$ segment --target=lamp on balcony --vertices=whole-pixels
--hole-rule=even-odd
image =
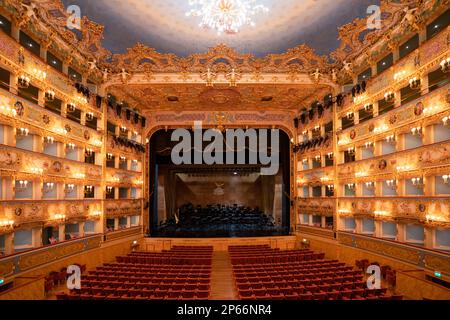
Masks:
[[[44,142],[48,144],[53,144],[54,142],[54,138],[50,136],[46,136],[48,137],[44,137]]]
[[[386,184],[388,188],[393,189],[397,188],[396,187],[396,180],[390,179],[392,180],[386,180]]]
[[[374,147],[374,143],[372,142],[366,142],[364,145],[366,149],[369,149]]]
[[[72,103],[68,103],[70,104],[67,104],[67,111],[70,112],[74,112],[76,109],[76,105]]]
[[[53,191],[55,184],[52,182],[48,182],[44,184],[44,188],[43,192],[45,193],[49,193],[49,192]]]
[[[86,118],[88,121],[92,121],[94,117],[94,114],[92,112],[88,112],[87,114],[86,112]]]
[[[419,127],[415,127],[411,129],[412,136],[413,135],[419,135],[419,137],[422,133],[422,127],[418,126]]]
[[[447,59],[443,59],[440,64],[441,68],[441,70],[445,73],[446,73],[450,72],[450,58],[445,58]]]
[[[73,184],[66,184],[65,187],[64,191],[66,194],[69,193],[73,192],[75,187],[75,185]]]
[[[387,92],[386,92],[384,96],[384,97],[387,103],[388,102],[392,102],[395,98],[395,93],[391,91]]]
[[[442,118],[442,122],[444,126],[447,126],[448,125],[450,121],[448,120],[450,120],[450,116],[445,116],[447,117]]]
[[[375,188],[375,182],[365,182],[365,185],[368,190],[374,190]]]
[[[444,184],[448,185],[450,184],[450,180],[449,182],[450,175],[446,175],[448,174],[442,176],[442,177]]]
[[[25,89],[29,87],[30,85],[30,79],[29,77],[25,75],[21,75],[18,79],[18,86],[21,88]]]
[[[351,147],[347,149],[348,154],[350,155],[354,155],[355,153],[355,148],[353,147]]]
[[[419,88],[421,83],[420,79],[416,78],[418,77],[414,77],[409,80],[409,85],[411,89],[415,90]]]
[[[27,189],[28,185],[29,182],[26,180],[19,180],[18,183],[19,181],[19,185],[17,185],[17,187],[19,190],[23,190]]]
[[[388,136],[384,139],[386,139],[386,142],[390,143],[394,143],[395,141],[395,135],[391,135],[389,136]]]
[[[369,104],[364,105],[364,110],[367,111],[373,110],[373,104],[367,103]]]
[[[45,99],[48,101],[54,101],[55,97],[55,92],[52,90],[50,89],[45,92]]]
[[[28,136],[29,130],[30,129],[24,128],[19,128],[18,130],[17,128],[17,133],[21,136]]]
[[[348,183],[350,184],[346,184],[347,188],[351,190],[355,190],[356,186],[355,183]]]
[[[413,178],[411,179],[412,185],[418,188],[422,188],[424,187],[423,180],[422,178],[418,177],[417,178]]]

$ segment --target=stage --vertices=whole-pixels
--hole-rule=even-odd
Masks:
[[[295,236],[277,236],[273,237],[253,237],[231,238],[197,238],[199,239],[192,238],[151,238],[153,237],[144,238],[140,244],[139,250],[152,251],[170,250],[174,246],[213,246],[214,251],[228,251],[228,246],[239,245],[268,245],[272,248],[277,248],[284,250],[299,248],[299,239]]]

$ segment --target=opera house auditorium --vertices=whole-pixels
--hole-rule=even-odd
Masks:
[[[0,300],[72,300],[209,301],[257,300],[298,300],[340,300],[353,300],[450,300],[450,2],[446,0],[145,0],[0,0]]]

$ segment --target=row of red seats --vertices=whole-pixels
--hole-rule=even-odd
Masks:
[[[402,300],[402,296],[396,296],[386,295],[385,293],[377,292],[369,292],[363,289],[358,289],[341,291],[323,292],[299,292],[287,289],[285,290],[275,290],[255,290],[239,291],[239,298],[242,300],[373,300]]]
[[[79,300],[153,300],[172,299],[177,300],[208,299],[210,292],[210,283],[212,250],[208,249],[209,253],[190,252],[186,249],[178,249],[185,252],[171,252],[154,254],[135,253],[120,257],[116,257],[117,263],[106,263],[82,278],[82,289],[65,294],[56,295],[58,299]]]
[[[172,256],[163,257],[151,256],[147,257],[143,256],[118,256],[116,258],[117,262],[122,263],[148,264],[159,264],[182,265],[210,265],[212,258],[203,258],[189,257],[183,258]]]
[[[301,261],[318,260],[324,258],[324,253],[296,253],[294,254],[279,254],[275,255],[271,254],[267,255],[261,255],[253,257],[253,256],[235,258],[231,257],[232,264],[264,264],[273,263],[292,262]]]
[[[57,297],[58,300],[205,300],[209,298],[210,292],[190,291],[170,291],[147,292],[141,291],[136,293],[131,292],[123,295],[102,293],[98,294],[85,294],[87,293],[80,294],[72,292],[68,294],[58,294]]]
[[[379,299],[386,294],[386,289],[368,292],[365,291],[366,284],[363,280],[362,274],[351,267],[334,260],[324,260],[324,254],[318,254],[305,251],[301,254],[294,250],[281,251],[275,255],[267,249],[267,255],[273,257],[286,257],[284,261],[263,258],[253,259],[232,259],[234,277],[240,299],[273,299],[316,300],[356,299],[360,300],[371,299]],[[309,260],[297,261],[299,256],[307,256]],[[264,256],[264,251],[259,253]]]

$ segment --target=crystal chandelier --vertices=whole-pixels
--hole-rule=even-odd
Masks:
[[[256,0],[189,0],[189,5],[196,8],[186,12],[186,16],[202,17],[202,20],[200,26],[217,30],[218,34],[224,33],[236,34],[243,25],[248,25],[255,26],[252,17],[260,13],[266,13],[270,10],[262,4],[256,4]]]

